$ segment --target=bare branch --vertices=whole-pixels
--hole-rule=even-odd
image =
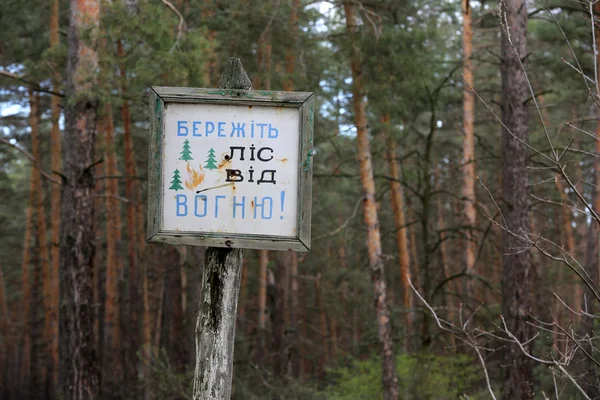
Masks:
[[[361,203],[364,199],[364,197],[360,197],[362,198],[359,198],[355,205],[354,210],[351,216],[341,225],[333,231],[330,232],[316,237],[312,240],[318,240],[327,237],[335,235],[347,227],[350,222],[355,218],[359,207]]]
[[[173,45],[169,51],[170,52],[172,52],[178,45],[181,38],[183,34],[183,32],[186,27],[185,21],[183,16],[177,8],[171,3],[167,0],[160,0],[177,15],[179,19],[178,30],[175,43]]]
[[[37,162],[35,158],[29,152],[15,144],[11,143],[8,139],[0,138],[0,142],[14,148],[23,154],[27,158],[32,162],[33,166],[39,170],[41,175],[52,182],[57,184],[61,184],[61,181],[47,173],[39,167]]]
[[[0,76],[4,76],[24,83],[32,86],[34,90],[38,92],[51,94],[60,97],[64,97],[64,94],[47,89],[44,88],[37,83],[29,80],[26,78],[4,70],[0,70]]]

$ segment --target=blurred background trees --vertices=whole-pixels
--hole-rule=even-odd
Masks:
[[[96,146],[90,162],[94,219],[90,276],[94,363],[99,379],[100,399],[190,399],[194,356],[194,334],[205,249],[145,245],[147,145],[147,86],[154,85],[216,87],[227,57],[240,57],[256,89],[312,91],[316,93],[312,252],[305,254],[246,251],[238,312],[233,397],[237,399],[370,399],[383,397],[380,315],[390,315],[389,339],[395,350],[382,369],[395,372],[400,399],[490,398],[480,356],[498,398],[509,368],[504,358],[524,357],[531,366],[529,382],[537,393],[572,398],[580,392],[570,377],[593,399],[597,385],[592,303],[598,301],[597,186],[597,67],[589,1],[561,0],[541,2],[506,1],[506,8],[525,3],[527,51],[520,55],[527,67],[528,82],[520,83],[526,128],[519,132],[531,145],[516,144],[526,169],[519,172],[525,195],[517,209],[531,227],[514,227],[505,220],[515,204],[507,190],[507,168],[518,154],[501,146],[513,128],[510,117],[503,133],[507,88],[501,84],[501,65],[515,50],[501,39],[503,29],[499,3],[451,0],[380,0],[337,2],[293,0],[195,0],[101,1],[97,31],[80,30],[81,40],[96,52],[98,64],[90,73],[97,82],[81,94],[94,99]],[[59,226],[73,210],[63,209],[76,136],[69,136],[69,109],[77,108],[70,84],[68,33],[72,7],[66,0],[2,0],[0,56],[0,283],[0,398],[58,399],[64,382],[59,377],[59,265],[65,271]],[[534,362],[512,341],[511,316],[529,323],[530,355],[559,364]],[[367,207],[378,215],[379,253],[370,253],[363,213]],[[366,154],[358,141],[369,146],[374,192],[364,195],[365,176],[357,161]],[[518,278],[502,272],[515,265],[511,258],[528,257],[529,273]],[[384,309],[375,309],[371,278],[385,283]],[[514,290],[530,300],[508,305],[506,291]],[[439,329],[437,317],[452,324]]]

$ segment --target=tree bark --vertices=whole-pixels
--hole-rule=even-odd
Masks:
[[[248,266],[247,260],[244,260],[242,267],[242,271],[240,287],[240,297],[238,307],[238,329],[242,331],[245,335],[247,334],[246,329],[247,324],[246,323],[247,316],[246,315],[246,310],[248,299]]]
[[[218,56],[216,52],[217,40],[216,42],[217,32],[213,29],[209,28],[206,35],[207,43],[206,53],[207,55],[207,61],[204,65],[203,80],[204,87],[213,87],[217,85],[218,75],[217,66],[218,60]],[[206,21],[214,20],[215,10],[216,7],[213,0],[203,1],[203,6],[201,11],[202,19]]]
[[[315,299],[315,305],[319,315],[319,334],[321,343],[321,347],[319,361],[317,367],[317,374],[319,379],[322,380],[325,378],[325,366],[328,361],[329,348],[328,343],[328,338],[327,319],[322,298],[321,283],[321,274],[317,273],[314,279]]]
[[[11,324],[10,317],[8,311],[8,305],[6,293],[6,288],[5,284],[4,277],[1,265],[0,266],[0,331],[3,335],[3,340],[5,340],[8,336],[7,332],[10,324]],[[0,364],[1,366],[6,364]]]
[[[128,380],[134,380],[137,375],[137,353],[139,349],[139,337],[140,333],[138,319],[138,315],[141,311],[139,301],[139,276],[138,267],[140,256],[144,252],[145,242],[143,235],[143,212],[141,204],[140,182],[134,178],[137,173],[131,119],[130,105],[127,99],[127,74],[125,62],[125,52],[122,40],[117,40],[117,55],[119,59],[119,78],[123,100],[120,111],[123,125],[124,154],[126,179],[125,184],[125,196],[129,201],[127,207],[128,262],[129,266],[128,275],[128,325],[129,329],[128,336],[128,351],[126,355],[127,364],[126,375]]]
[[[399,181],[400,177],[398,166],[396,160],[396,143],[389,133],[389,116],[382,116],[382,121],[387,138],[387,144],[386,148],[389,172],[392,179],[390,182],[391,190],[391,195],[390,199],[394,217],[394,223],[396,231],[396,243],[398,248],[400,275],[402,286],[402,300],[405,318],[404,337],[404,347],[406,352],[410,351],[409,346],[412,330],[414,318],[413,305],[413,294],[409,284],[411,280],[407,234],[406,220],[404,212],[404,195],[402,186]]]
[[[384,393],[384,400],[398,400],[398,382],[395,364],[395,357],[390,316],[386,298],[387,292],[382,254],[381,240],[375,195],[375,188],[369,138],[364,89],[362,79],[362,69],[356,34],[358,29],[354,14],[354,8],[350,2],[344,2],[347,30],[352,48],[351,55],[352,89],[355,123],[357,130],[357,137],[358,157],[361,183],[364,194],[364,218],[367,229],[367,243],[373,288],[378,328],[378,336],[381,348],[382,368],[382,377]]]
[[[203,278],[203,294],[202,305],[198,318],[196,329],[196,367],[194,376],[193,395],[194,400],[215,399],[229,399],[231,395],[231,385],[233,365],[233,351],[235,339],[235,326],[242,260],[242,249],[233,249],[209,248],[206,254],[206,266]]]
[[[291,44],[287,47],[285,63],[286,65],[286,78],[284,82],[284,90],[289,91],[293,90],[293,77],[295,69],[296,53],[298,38],[298,12],[300,5],[300,0],[292,0],[292,6],[289,18],[289,30],[291,37]]]
[[[61,208],[60,279],[61,306],[60,313],[60,381],[62,385],[62,399],[67,400],[93,400],[97,398],[99,387],[99,379],[94,337],[93,273],[93,261],[95,249],[94,210],[93,192],[94,186],[93,166],[96,129],[96,114],[98,101],[94,91],[97,80],[98,60],[96,52],[100,4],[99,0],[70,0],[70,25],[68,37],[69,48],[68,54],[65,120],[65,142],[69,145],[65,147]]]
[[[51,273],[51,312],[50,317],[51,337],[52,384],[55,393],[58,386],[59,362],[59,331],[58,327],[59,303],[59,279],[60,251],[59,247],[60,237],[60,218],[61,186],[53,182],[51,194],[51,258],[52,262]],[[60,115],[60,96],[52,95],[51,100],[51,120],[52,124],[51,137],[51,171],[61,171],[61,135],[59,123]],[[56,50],[60,44],[59,33],[59,0],[53,0],[50,21],[50,44],[52,49]],[[52,78],[52,87],[54,92],[59,92],[61,77],[56,65],[53,65]]]
[[[26,221],[21,273],[22,275],[22,300],[23,330],[21,350],[20,385],[26,396],[31,370],[31,348],[32,344],[30,323],[31,319],[31,284],[30,280],[31,276],[30,270],[31,254],[31,242],[33,238],[34,216],[34,208],[37,208],[37,202],[38,196],[36,192],[40,190],[40,174],[38,168],[39,166],[37,158],[31,168],[28,204],[26,210]],[[37,103],[30,88],[30,110],[29,121],[32,131],[32,153],[37,152],[39,158],[39,141],[37,129],[38,119]]]
[[[288,299],[287,304],[288,310],[287,310],[289,329],[291,333],[287,336],[289,349],[287,374],[298,379],[300,371],[300,360],[298,348],[299,344],[298,321],[299,308],[298,289],[298,255],[294,252],[288,252],[289,267],[289,271],[287,276],[289,281],[285,291]],[[291,38],[291,43],[287,48],[285,61],[286,71],[286,78],[283,86],[285,91],[290,91],[294,90],[294,78],[298,37],[298,13],[300,6],[300,0],[292,0],[288,25]]]
[[[40,100],[39,93],[35,92],[33,87],[29,88],[30,111],[29,121],[31,130],[32,150],[32,154],[35,160],[35,165],[32,172],[34,181],[35,191],[35,196],[34,200],[36,219],[36,233],[38,250],[37,255],[39,262],[41,277],[41,295],[43,312],[42,317],[41,343],[39,344],[43,355],[50,354],[51,347],[51,326],[50,322],[51,310],[51,282],[50,259],[47,238],[47,229],[43,195],[43,186],[40,173],[42,156],[41,153],[41,142],[39,130],[40,112],[39,106]],[[46,375],[46,369],[51,366],[47,363],[46,357],[42,357],[36,364],[40,368],[44,370],[43,375]],[[45,384],[43,381],[39,384]]]
[[[530,281],[532,274],[531,256],[529,250],[522,250],[524,243],[512,235],[524,236],[530,233],[528,194],[527,147],[520,143],[528,141],[528,115],[526,104],[529,95],[525,71],[519,59],[525,64],[527,52],[527,7],[524,0],[506,0],[501,3],[503,20],[502,39],[502,118],[504,126],[502,133],[503,196],[503,212],[506,223],[506,230],[503,236],[502,312],[507,328],[529,353],[532,348],[531,329],[528,324],[531,311]],[[517,343],[511,343],[505,354],[505,366],[503,386],[503,399],[533,399],[533,384],[532,364]]]
[[[137,315],[139,311],[137,305],[137,300],[139,296],[138,289],[138,256],[140,251],[139,246],[139,236],[143,232],[138,232],[139,226],[138,219],[140,194],[137,180],[133,178],[136,174],[136,165],[134,153],[134,144],[131,126],[131,115],[128,101],[124,99],[121,108],[121,115],[123,126],[125,173],[127,177],[125,184],[125,196],[129,201],[127,205],[127,215],[128,271],[129,284],[128,291],[129,324],[131,328],[129,334],[129,347],[128,362],[131,368],[135,368],[135,354],[137,350],[137,341],[138,332]],[[119,59],[119,66],[121,90],[121,94],[125,97],[127,88],[126,81],[126,69],[123,59],[125,55],[122,40],[117,40],[117,55]]]
[[[566,190],[566,186],[558,176],[555,182],[560,195],[561,201],[564,205],[560,209],[560,216],[562,224],[562,228],[560,231],[562,244],[567,253],[576,258],[575,236],[573,231],[572,222],[572,212],[569,206],[570,204]],[[563,305],[558,299],[553,298],[553,307],[556,320],[554,322],[564,327],[565,310]],[[555,346],[559,349],[563,350],[565,342],[560,340],[561,332],[556,332],[553,337]],[[564,267],[560,264],[558,271],[557,284],[560,286],[563,285],[564,277]],[[581,310],[581,299],[577,299],[578,291],[574,291],[576,302],[574,300],[573,309],[579,313]],[[558,288],[556,290],[561,299],[565,300],[564,291]],[[571,319],[576,320],[577,314],[571,314]],[[577,284],[581,283],[577,277]]]
[[[290,327],[292,331],[292,337],[290,347],[290,364],[289,373],[294,378],[300,378],[301,360],[299,349],[300,339],[299,331],[300,327],[298,317],[300,314],[298,271],[298,260],[297,253],[291,253],[290,278],[291,278],[290,287]]]
[[[586,315],[595,315],[597,307],[595,298],[592,291],[586,286],[584,286],[582,304],[583,312],[586,313],[581,319],[580,337],[589,338],[586,340],[582,340],[581,344],[588,354],[594,354],[595,348],[591,338],[595,337],[594,330],[595,318]],[[600,265],[599,254],[600,226],[596,221],[592,220],[587,233],[585,270],[591,282],[598,283]],[[589,377],[582,382],[582,387],[590,398],[595,399],[600,393],[600,389],[596,383],[596,372],[595,360],[591,359],[581,354],[580,357],[582,372],[582,376]],[[600,209],[600,195],[598,185],[600,182],[600,162],[598,158],[594,158],[594,165],[593,178],[595,182],[595,186],[592,195],[592,206],[597,213]],[[600,157],[600,140],[596,140],[596,154]],[[600,129],[597,129],[598,134]]]
[[[185,348],[184,317],[182,306],[181,279],[180,271],[183,260],[181,254],[175,246],[165,246],[162,259],[166,267],[165,274],[165,293],[162,317],[163,321],[161,325],[162,333],[161,335],[160,348],[165,350],[173,370],[179,372],[184,372],[186,360]]]
[[[108,381],[108,377],[114,375],[119,377],[118,373],[121,369],[120,354],[121,343],[119,296],[119,273],[121,269],[121,259],[118,249],[118,245],[121,240],[121,206],[119,198],[118,181],[114,179],[109,179],[105,181],[106,189],[105,207],[106,211],[106,258],[105,281],[105,293],[104,326],[103,349],[102,360],[104,381]],[[112,105],[109,99],[104,104],[102,129],[104,134],[105,164],[106,176],[119,176],[114,139],[114,129]]]
[[[274,257],[275,265],[273,276],[274,280],[269,286],[269,292],[271,316],[272,325],[271,334],[271,345],[273,372],[276,377],[281,378],[288,373],[288,363],[290,359],[290,336],[288,333],[288,328],[290,321],[290,317],[287,313],[290,307],[288,302],[289,288],[289,269],[293,264],[292,255],[296,254],[290,251],[288,252],[277,252]]]
[[[22,317],[21,321],[22,325],[22,339],[20,357],[21,362],[20,367],[19,379],[21,388],[27,388],[30,372],[31,333],[30,326],[29,327],[31,290],[30,281],[30,273],[31,245],[33,225],[33,209],[35,192],[34,166],[32,166],[29,191],[29,200],[27,204],[25,221],[26,221],[21,270],[21,288],[22,296],[21,300],[22,308],[21,313]]]
[[[259,300],[258,309],[258,333],[259,337],[258,350],[258,358],[260,359],[264,356],[265,348],[266,324],[267,314],[267,282],[268,254],[268,250],[259,250],[259,283],[258,302]]]
[[[28,398],[38,398],[43,396],[45,385],[47,353],[45,333],[45,314],[43,292],[35,289],[42,287],[42,280],[41,261],[39,257],[39,253],[34,253],[34,267],[32,271],[32,278],[31,282],[32,290],[30,309],[31,345],[30,363],[31,367],[31,373],[29,383],[27,390],[29,394]]]
[[[0,266],[0,367],[3,369],[0,372],[0,397],[3,398],[10,399],[13,385],[14,384],[11,380],[10,368],[8,367],[12,364],[14,369],[14,360],[11,359],[13,348],[16,347],[12,342],[13,338],[12,329],[12,322],[8,311],[8,307],[4,277],[1,264]]]
[[[413,286],[418,290],[420,290],[421,286],[419,270],[419,260],[417,248],[417,238],[416,240],[417,232],[416,233],[417,227],[416,223],[412,223],[408,228],[409,241],[412,263],[412,271],[411,276],[413,280]],[[407,213],[408,221],[411,222],[417,221],[416,220],[417,215],[414,206],[410,200],[410,196],[406,198],[407,209]]]
[[[463,154],[463,181],[462,194],[464,201],[464,213],[466,217],[468,226],[466,231],[465,246],[465,253],[466,271],[469,276],[467,283],[467,298],[473,298],[473,280],[469,277],[473,274],[476,258],[476,243],[474,232],[476,223],[475,194],[475,181],[476,177],[475,160],[474,117],[475,96],[471,88],[474,88],[472,57],[472,8],[469,0],[462,0],[463,32],[463,74],[464,78],[463,101],[463,127],[464,131]]]
[[[448,252],[446,244],[446,225],[444,217],[444,200],[441,194],[441,181],[439,164],[436,159],[434,170],[435,190],[439,192],[438,196],[438,200],[436,204],[437,212],[437,228],[439,232],[438,237],[440,241],[439,247],[440,251],[440,256],[441,270],[443,274],[443,278],[446,282],[446,287],[444,288],[445,298],[445,304],[447,308],[447,317],[448,321],[452,322],[456,321],[455,312],[456,308],[454,303],[454,297],[458,292],[456,288],[455,280],[449,281],[448,280],[451,276],[450,266],[448,262]],[[456,349],[456,338],[454,334],[450,334],[450,342],[453,349]],[[453,289],[454,294],[449,294],[449,289]]]
[[[600,224],[592,218],[587,235],[585,271],[592,283],[597,284],[599,279],[600,257]],[[583,341],[583,345],[588,354],[592,354],[592,358],[596,349],[591,339],[596,336],[594,332],[595,318],[587,315],[595,315],[598,309],[597,302],[592,292],[587,286],[584,286],[582,303],[585,314],[581,319],[581,328],[582,332],[581,337],[585,337],[589,339]],[[600,388],[597,384],[597,368],[595,364],[595,360],[582,355],[582,363],[585,370],[584,375],[588,378],[584,381],[582,386],[589,397],[595,399],[600,395]],[[593,187],[591,205],[596,213],[600,212],[600,140],[596,139],[594,149],[596,156],[593,162],[593,177],[595,184]],[[596,22],[594,25],[596,41],[599,41],[600,27]],[[600,3],[596,3],[594,7],[594,11],[597,16],[600,12]],[[600,120],[596,124],[596,135],[600,134]],[[600,69],[595,71],[596,79],[600,79]],[[596,108],[596,116],[600,118],[600,108]],[[600,54],[596,53],[596,61],[600,63]],[[597,46],[598,42],[593,44]]]

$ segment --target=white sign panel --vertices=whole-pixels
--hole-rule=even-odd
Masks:
[[[149,203],[149,241],[178,244],[297,250],[306,251],[310,246],[310,215],[312,163],[312,131],[314,107],[314,96],[310,93],[251,91],[180,88],[153,88],[150,103],[151,117]]]
[[[279,107],[196,104],[172,104],[165,107],[165,127],[163,189],[165,194],[164,213],[164,229],[172,231],[205,231],[225,233],[257,234],[292,237],[296,236],[297,210],[299,129],[300,129],[299,113],[297,109]]]

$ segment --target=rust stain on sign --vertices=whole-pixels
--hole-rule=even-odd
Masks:
[[[222,170],[227,168],[231,166],[231,160],[230,160],[228,155],[224,155],[224,160],[216,167],[220,170]]]

